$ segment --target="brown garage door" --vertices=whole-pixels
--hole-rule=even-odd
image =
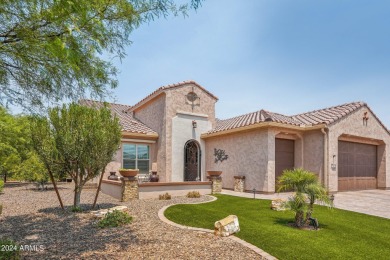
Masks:
[[[373,145],[349,142],[339,141],[338,162],[338,190],[341,191],[353,190],[376,189],[377,187],[377,146]]]
[[[278,177],[282,175],[283,171],[287,169],[293,169],[294,167],[294,140],[280,139],[275,139],[275,174],[276,182],[277,184]]]

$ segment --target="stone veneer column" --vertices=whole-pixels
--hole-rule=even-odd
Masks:
[[[139,198],[138,183],[138,178],[136,177],[121,177],[122,187],[122,197],[121,201],[127,201],[133,199],[137,199]]]
[[[217,194],[221,193],[222,189],[222,178],[219,176],[210,176],[210,179],[212,183],[212,194]]]
[[[244,186],[245,188],[245,176],[234,176],[234,191],[239,192],[243,192],[245,191]]]

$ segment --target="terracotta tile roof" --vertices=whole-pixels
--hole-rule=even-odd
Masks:
[[[344,105],[335,106],[323,109],[317,110],[296,115],[291,117],[296,120],[302,122],[302,124],[312,126],[310,125],[325,124],[331,124],[361,107],[366,106],[366,103],[362,102],[351,102],[353,103],[342,104]]]
[[[196,82],[192,80],[187,80],[189,81],[184,81],[177,83],[164,86],[162,86],[153,92],[137,103],[133,106],[132,106],[130,110],[131,110],[135,109],[162,93],[166,90],[182,86],[188,84],[193,84],[205,92],[213,98],[217,100],[218,100],[218,97],[217,97],[200,85]]]
[[[120,124],[122,127],[122,131],[134,133],[147,134],[158,134],[147,126],[136,119],[132,117],[132,112],[127,112],[131,107],[131,106],[119,104],[111,103],[106,103],[114,115],[118,116]],[[80,104],[86,106],[99,108],[104,106],[104,102],[95,101],[93,100],[84,99],[79,101]]]
[[[361,107],[367,105],[362,102],[354,102],[341,105],[318,110],[292,116],[288,116],[263,110],[261,110],[228,119],[216,121],[216,127],[207,133],[209,134],[252,125],[264,122],[274,122],[291,125],[304,127],[307,126],[312,126],[320,124],[331,124]]]

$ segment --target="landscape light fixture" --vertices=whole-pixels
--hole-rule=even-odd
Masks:
[[[197,128],[197,123],[194,119],[192,122],[192,126],[193,128]]]

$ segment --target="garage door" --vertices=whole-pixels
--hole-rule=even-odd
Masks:
[[[377,146],[373,145],[349,142],[339,141],[338,162],[339,167],[338,168],[338,190],[341,191],[353,190],[376,189],[377,187]]]
[[[278,177],[282,175],[283,171],[287,169],[293,169],[294,167],[294,140],[280,139],[275,139],[275,174],[276,182],[277,184]]]

